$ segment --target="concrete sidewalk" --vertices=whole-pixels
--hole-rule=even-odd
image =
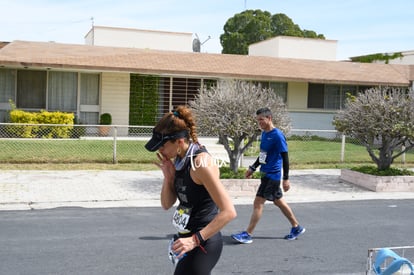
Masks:
[[[18,210],[41,209],[60,207],[135,207],[160,206],[159,197],[163,177],[161,171],[119,171],[115,170],[93,171],[59,171],[5,170],[0,172],[0,210]],[[290,171],[291,190],[285,193],[285,197],[288,203],[376,199],[414,199],[414,192],[372,192],[339,180],[340,169],[321,169],[319,170],[294,170]],[[251,204],[254,197],[254,192],[240,194],[229,190],[235,204]]]

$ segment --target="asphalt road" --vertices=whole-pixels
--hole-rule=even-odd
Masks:
[[[172,274],[173,268],[167,257],[167,244],[173,232],[170,222],[172,210],[165,211],[158,207],[129,208],[69,208],[65,207],[45,210],[15,211],[0,211],[0,274],[86,274],[90,275],[117,274]],[[251,211],[251,205],[237,205],[238,217],[223,230],[225,246],[221,258],[212,275],[241,274],[365,274],[368,248],[414,245],[414,200],[410,200],[381,200],[295,203],[291,205],[302,225],[308,230],[299,240],[287,241],[282,238],[289,230],[288,222],[272,204],[266,204],[264,215],[256,230],[253,243],[247,245],[235,244],[228,235],[246,227]],[[414,250],[404,256],[414,261]]]

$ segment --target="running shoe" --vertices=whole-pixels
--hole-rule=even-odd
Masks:
[[[249,234],[245,231],[235,234],[232,234],[231,237],[235,240],[241,243],[246,244],[252,243],[253,241],[250,234]]]
[[[306,230],[305,228],[299,225],[296,227],[292,227],[290,233],[284,237],[288,240],[293,240],[297,239],[297,237],[304,233]]]

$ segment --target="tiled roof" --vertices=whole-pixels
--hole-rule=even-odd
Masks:
[[[49,68],[77,70],[115,71],[148,74],[227,78],[301,82],[333,83],[371,85],[379,84],[384,85],[409,85],[413,77],[414,66],[402,65],[376,64],[332,61],[326,61],[235,55],[178,52],[128,48],[94,46],[86,45],[64,44],[49,42],[39,42],[13,41],[0,49],[0,66],[9,67]]]
[[[8,42],[0,41],[0,49],[7,45],[8,44],[10,43]]]
[[[412,82],[414,79],[414,65],[409,65],[410,69],[409,70],[410,75],[409,78]]]

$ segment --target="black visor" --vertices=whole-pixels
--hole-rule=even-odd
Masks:
[[[152,152],[157,150],[162,146],[169,140],[174,140],[179,138],[188,137],[189,135],[188,131],[184,130],[179,132],[168,134],[164,134],[157,132],[153,129],[153,134],[150,140],[146,143],[145,147],[148,151],[152,151]]]

